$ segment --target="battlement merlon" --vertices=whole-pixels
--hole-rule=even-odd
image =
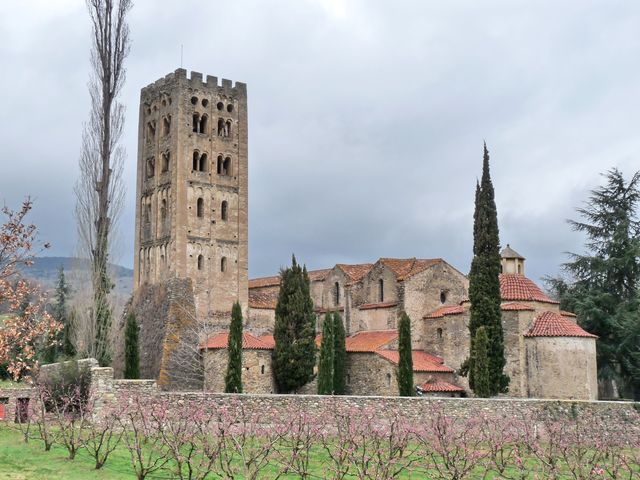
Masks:
[[[223,94],[241,97],[246,97],[246,84],[242,82],[235,82],[235,84],[230,80],[222,78],[220,84],[216,76],[207,75],[205,81],[203,81],[203,73],[192,71],[189,77],[186,69],[180,68],[153,83],[149,84],[141,90],[141,97],[148,93],[150,94],[170,90],[173,84],[177,83],[181,83],[188,87],[208,91],[215,94]]]

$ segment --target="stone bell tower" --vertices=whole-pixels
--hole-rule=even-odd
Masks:
[[[193,286],[198,318],[228,317],[233,303],[238,300],[246,311],[248,301],[248,195],[247,96],[245,84],[224,79],[219,83],[217,77],[207,76],[205,82],[201,73],[192,72],[189,79],[185,69],[177,70],[142,89],[139,114],[135,241],[134,290],[144,284],[158,284],[173,278],[190,278]]]

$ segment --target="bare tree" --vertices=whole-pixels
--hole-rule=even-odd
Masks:
[[[125,18],[132,5],[131,0],[86,0],[93,28],[91,59],[92,70],[88,86],[91,99],[90,119],[84,126],[81,155],[79,160],[80,176],[75,186],[76,202],[76,215],[80,250],[84,256],[90,259],[92,266],[92,306],[89,330],[93,337],[89,352],[104,366],[110,363],[109,335],[112,319],[112,310],[109,300],[109,293],[113,287],[108,270],[109,253],[116,224],[122,209],[125,191],[122,176],[125,152],[119,142],[123,133],[125,106],[117,100],[125,79],[124,61],[130,50],[129,28]]]

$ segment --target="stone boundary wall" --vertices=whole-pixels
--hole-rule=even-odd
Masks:
[[[242,407],[245,413],[272,425],[280,418],[289,418],[292,412],[305,411],[310,413],[332,415],[336,410],[363,409],[371,411],[383,422],[399,411],[409,423],[418,424],[424,422],[426,414],[434,407],[442,408],[446,415],[454,417],[467,417],[481,413],[499,418],[522,418],[528,415],[541,419],[546,417],[563,418],[574,418],[583,414],[591,414],[608,422],[622,422],[637,421],[640,410],[640,403],[627,402],[529,399],[498,398],[488,399],[466,398],[353,396],[286,395],[270,394],[231,394],[191,391],[187,392],[161,391],[154,380],[126,380],[114,379],[113,368],[91,367],[93,391],[97,394],[96,413],[99,417],[101,407],[132,397],[141,397],[145,399],[160,399],[176,404],[191,400],[205,400],[218,407]],[[15,417],[15,398],[29,397],[30,389],[0,389],[0,398],[13,398],[13,409],[7,411],[5,420],[13,421]]]

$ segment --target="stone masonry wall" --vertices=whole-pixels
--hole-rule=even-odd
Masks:
[[[410,422],[416,423],[423,422],[425,413],[432,406],[439,406],[448,415],[456,417],[467,417],[480,412],[505,418],[519,418],[528,414],[539,417],[548,416],[572,418],[585,413],[592,413],[608,422],[629,422],[637,418],[638,403],[628,402],[541,400],[535,399],[487,399],[465,398],[348,396],[226,394],[199,392],[165,392],[157,388],[155,382],[146,380],[114,380],[112,369],[95,367],[92,371],[92,386],[99,399],[97,416],[101,413],[100,407],[133,395],[150,399],[159,398],[174,402],[203,399],[218,407],[240,405],[248,415],[257,414],[265,423],[272,424],[280,419],[288,418],[292,412],[300,411],[330,415],[340,408],[373,409],[376,413],[376,418],[383,422],[399,411]],[[28,398],[29,394],[25,390],[15,394],[15,389],[0,389],[0,398],[13,397]],[[14,421],[14,415],[8,415],[5,420]]]

